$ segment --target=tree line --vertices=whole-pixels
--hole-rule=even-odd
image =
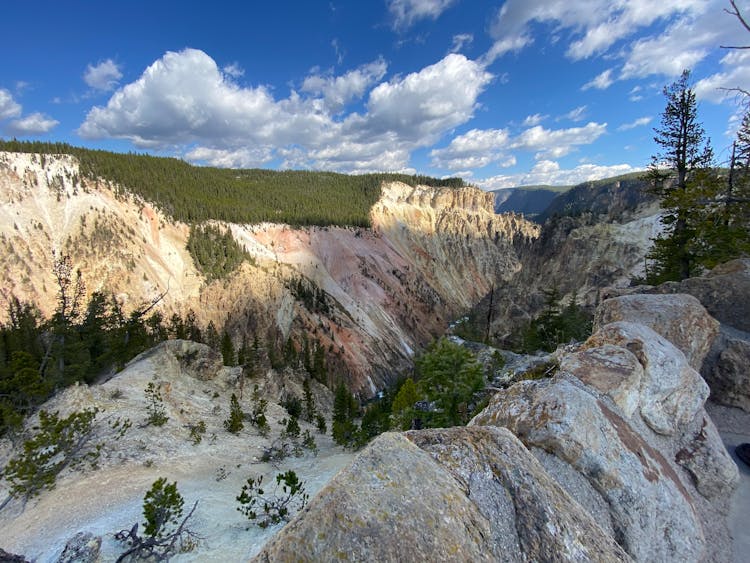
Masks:
[[[242,224],[268,221],[299,226],[370,226],[369,210],[380,197],[381,183],[389,181],[400,181],[410,185],[425,184],[440,187],[461,187],[465,184],[461,178],[436,179],[427,176],[386,173],[355,175],[316,171],[245,169],[229,169],[193,166],[179,159],[131,153],[126,154],[75,147],[67,143],[11,140],[0,140],[0,151],[46,154],[69,154],[79,159],[81,176],[91,179],[104,179],[113,183],[117,189],[125,189],[156,205],[174,219],[189,223],[217,220]]]

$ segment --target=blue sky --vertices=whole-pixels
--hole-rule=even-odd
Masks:
[[[61,141],[88,147],[176,156],[194,163],[219,166],[313,169],[359,172],[381,170],[416,172],[438,176],[459,175],[487,189],[538,183],[569,184],[645,168],[654,150],[653,129],[664,106],[662,87],[676,79],[684,68],[692,68],[700,115],[720,161],[726,161],[739,111],[735,97],[718,88],[750,87],[750,51],[720,49],[720,45],[750,45],[750,36],[725,9],[729,0],[404,0],[273,2],[193,2],[189,1],[69,2],[38,0],[33,3],[10,1],[2,8],[4,52],[0,67],[0,136]],[[750,1],[738,1],[741,11],[750,14]]]

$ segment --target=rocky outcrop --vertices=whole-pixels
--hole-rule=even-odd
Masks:
[[[750,300],[742,296],[750,296],[750,257],[731,261],[717,266],[705,275],[686,279],[679,282],[667,282],[649,290],[659,294],[672,293],[686,293],[695,296],[711,315],[721,323],[746,332],[750,332]]]
[[[550,379],[523,381],[495,394],[486,408],[465,428],[416,431],[380,436],[259,554],[257,561],[315,560],[409,560],[514,561],[543,560],[728,561],[730,541],[726,523],[728,500],[738,478],[737,468],[729,456],[703,406],[709,393],[706,385],[680,349],[643,323],[619,321],[604,325],[576,351],[558,351],[559,371]],[[716,327],[710,323],[693,325],[690,342],[704,342]]]
[[[704,373],[712,392],[712,397],[722,404],[740,408],[750,413],[750,340],[730,337],[722,340],[721,345],[721,350],[712,365]]]
[[[652,295],[637,294],[617,297],[603,301],[597,310],[595,327],[602,326],[617,321],[634,321],[649,327],[668,340],[684,353],[693,369],[700,370],[704,359],[719,331],[719,323],[712,317],[695,297],[685,294],[663,295]]]
[[[551,478],[516,438],[506,430],[494,428],[455,428],[379,436],[348,468],[337,475],[325,489],[263,549],[254,561],[328,561],[341,559],[355,561],[626,561],[628,557],[610,537]]]
[[[192,308],[198,325],[226,328],[239,348],[243,337],[258,337],[268,346],[280,348],[291,338],[298,350],[308,344],[324,350],[331,377],[344,376],[350,388],[364,399],[394,382],[394,375],[408,366],[414,353],[444,331],[448,322],[478,302],[499,279],[506,279],[519,269],[516,245],[538,236],[539,227],[516,215],[495,216],[492,195],[475,188],[447,189],[393,183],[383,186],[381,198],[371,211],[372,229],[333,227],[293,228],[287,225],[265,223],[256,225],[222,224],[251,257],[230,278],[207,283],[185,248],[191,227],[175,221],[146,202],[129,195],[122,187],[82,178],[77,160],[73,156],[0,153],[0,200],[8,203],[0,206],[0,285],[24,301],[34,302],[47,317],[55,308],[57,291],[50,283],[54,251],[70,254],[74,267],[80,268],[88,290],[115,294],[126,314],[164,293],[158,308],[168,320],[174,311],[183,316]],[[304,296],[315,295],[314,302]]]
[[[101,548],[102,538],[87,532],[79,532],[67,542],[63,551],[56,563],[96,563],[99,559]]]

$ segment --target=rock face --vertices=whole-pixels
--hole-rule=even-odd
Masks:
[[[750,363],[750,263],[750,259],[744,258],[719,265],[705,275],[676,282],[668,282],[655,287],[643,286],[625,290],[609,289],[602,293],[627,293],[602,303],[600,323],[636,316],[677,345],[690,358],[692,367],[699,370],[711,389],[711,399],[721,404],[738,407],[750,412],[750,377],[746,368]],[[691,298],[697,299],[710,315],[721,323],[716,331],[710,328],[712,322],[691,302]],[[674,299],[669,311],[664,310],[664,304],[670,303],[668,299]],[[658,311],[648,312],[654,303],[660,304]],[[693,339],[696,334],[700,336],[700,341]],[[685,294],[692,296],[686,300]]]
[[[228,279],[206,284],[185,248],[191,227],[172,220],[149,204],[118,193],[118,186],[82,179],[77,160],[71,156],[0,153],[0,254],[0,284],[21,299],[34,302],[46,316],[54,310],[57,290],[50,283],[54,251],[69,254],[74,266],[80,268],[89,291],[99,290],[116,294],[126,313],[166,291],[162,307],[165,318],[193,309],[199,326],[213,322],[220,331],[225,326],[239,347],[242,337],[260,336],[265,343],[280,348],[291,338],[300,350],[314,333],[310,346],[323,348],[331,376],[345,375],[351,390],[367,398],[393,381],[394,373],[407,366],[414,352],[443,332],[449,321],[479,301],[498,279],[506,279],[520,268],[516,247],[538,235],[539,227],[517,215],[495,216],[492,195],[476,188],[446,189],[392,183],[383,186],[380,200],[371,211],[372,229],[325,227],[297,229],[278,224],[243,225],[222,224],[253,258]],[[301,286],[318,297],[312,304],[294,289]]]
[[[726,516],[727,500],[739,476],[703,406],[709,393],[706,385],[678,348],[647,326],[621,320],[603,326],[575,353],[562,356],[559,373],[550,380],[522,382],[495,396],[488,407],[470,423],[474,425],[497,425],[510,429],[537,455],[547,470],[593,514],[607,514],[597,521],[607,521],[619,543],[636,561],[674,560],[725,560],[728,556],[727,526],[720,524]],[[589,487],[580,485],[581,475]],[[644,321],[654,320],[647,312]]]
[[[559,370],[552,378],[520,382],[494,395],[486,408],[465,428],[426,430],[380,436],[330,483],[257,557],[257,561],[330,560],[531,561],[729,561],[730,541],[726,523],[729,497],[739,476],[704,408],[709,389],[679,348],[643,323],[618,321],[603,325],[575,352],[559,352]],[[704,342],[716,326],[706,322],[685,333],[675,333],[686,343]],[[654,322],[653,310],[644,309],[644,322]],[[668,298],[662,310],[670,310],[676,299]],[[687,351],[702,350],[702,345],[690,345]]]
[[[738,407],[750,413],[750,340],[735,338],[728,338],[722,342],[723,346],[714,365],[707,370],[706,379],[712,391],[712,397],[722,404]]]
[[[684,353],[693,369],[700,370],[704,359],[719,331],[719,323],[704,309],[699,300],[690,295],[680,294],[659,296],[653,295],[636,294],[617,297],[603,301],[597,311],[595,326],[603,326],[614,321],[634,321],[648,326],[675,345]]]
[[[617,545],[546,473],[542,467],[509,431],[496,428],[454,428],[380,436],[344,470],[289,524],[264,548],[254,561],[328,561],[341,559],[357,561],[628,561],[628,557]]]
[[[712,316],[722,323],[746,332],[750,332],[750,300],[740,297],[750,295],[750,258],[733,260],[720,265],[703,276],[686,279],[680,282],[667,282],[651,290],[657,293],[686,293],[695,296],[703,305]]]

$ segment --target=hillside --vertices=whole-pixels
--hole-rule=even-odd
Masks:
[[[571,186],[546,186],[524,186],[513,188],[502,189],[492,191],[495,195],[495,213],[501,213],[512,212],[521,213],[529,219],[533,220],[547,208],[552,201],[559,195],[571,189]]]
[[[269,349],[319,347],[324,350],[332,382],[343,375],[352,389],[368,397],[395,380],[400,370],[409,366],[413,353],[444,331],[448,322],[480,300],[496,280],[506,278],[518,269],[516,244],[538,235],[538,227],[515,215],[495,216],[490,195],[476,188],[413,187],[398,181],[378,186],[379,199],[367,213],[371,229],[334,226],[297,228],[281,223],[244,223],[211,222],[230,234],[249,256],[231,276],[208,282],[185,249],[192,227],[165,214],[161,208],[107,180],[87,178],[76,156],[0,152],[0,244],[4,246],[0,259],[0,285],[20,299],[33,302],[48,317],[54,309],[57,296],[52,270],[53,251],[70,255],[73,265],[81,269],[88,293],[99,290],[114,294],[128,312],[166,291],[162,306],[165,318],[193,310],[200,326],[212,322],[220,331],[226,327],[238,348],[242,338],[259,337]]]
[[[463,187],[463,181],[458,178],[440,179],[400,174],[375,174],[349,175],[326,172],[264,170],[260,169],[240,170],[193,166],[181,160],[133,153],[125,154],[79,148],[62,143],[0,141],[0,151],[37,154],[41,167],[45,168],[46,155],[69,155],[75,157],[80,169],[67,177],[76,187],[84,179],[97,182],[104,181],[118,193],[131,193],[159,208],[164,214],[178,221],[190,223],[212,220],[240,223],[278,222],[299,226],[309,225],[370,226],[369,210],[378,199],[382,182],[399,181],[414,186],[421,183],[436,186]]]

